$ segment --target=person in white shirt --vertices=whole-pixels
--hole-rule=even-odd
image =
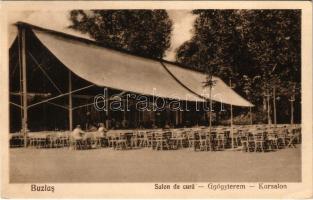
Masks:
[[[98,129],[98,133],[102,136],[105,136],[105,134],[107,131],[107,130],[102,122],[101,124],[100,122],[100,125]]]
[[[75,126],[77,127],[72,131],[72,137],[76,140],[82,140],[83,139],[83,135],[86,133],[81,129],[80,125]]]

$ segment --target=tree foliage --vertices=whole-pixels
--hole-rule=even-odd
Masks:
[[[212,73],[220,77],[228,84],[230,76],[237,85],[236,90],[260,108],[263,106],[265,95],[270,94],[275,86],[276,96],[286,97],[285,102],[296,92],[292,88],[296,84],[298,89],[300,88],[301,76],[301,12],[298,10],[194,10],[193,12],[197,17],[194,27],[194,37],[190,40],[184,43],[177,51],[177,61],[193,68],[195,68],[205,71],[208,67]]]
[[[167,12],[164,10],[73,10],[70,14],[72,23],[71,28],[88,34],[97,41],[101,42],[108,46],[119,48],[141,55],[158,58],[163,57],[166,49],[170,47],[170,35],[172,27],[172,23],[168,16]]]

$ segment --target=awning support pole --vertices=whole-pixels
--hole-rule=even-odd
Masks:
[[[231,116],[230,123],[231,128],[230,126],[231,141],[231,147],[233,150],[234,146],[234,142],[233,127],[233,107],[231,103],[230,105],[230,112]],[[232,88],[232,83],[230,78],[230,88]]]
[[[22,73],[22,119],[22,131],[24,138],[24,147],[27,147],[27,132],[28,128],[27,126],[28,120],[27,95],[27,79],[26,60],[26,55],[25,28],[18,26],[18,30],[19,48],[19,60]]]
[[[211,134],[212,130],[212,86],[210,86],[209,91],[209,95],[210,99],[209,101],[210,105],[209,116],[209,141],[211,150],[212,150],[211,145],[211,136],[212,132]]]
[[[250,121],[250,125],[254,124],[253,123],[252,114],[252,107],[250,105],[249,109]]]
[[[72,106],[72,75],[70,69],[69,72],[68,77],[69,83],[68,81],[69,91],[69,109],[68,107],[69,113],[69,130],[72,131],[73,129],[73,115],[72,111],[73,113]]]
[[[291,117],[290,122],[292,126],[294,123],[294,108],[295,94],[295,84],[293,87],[293,93],[290,99],[289,98],[290,104],[291,108],[290,106]]]
[[[106,105],[106,128],[109,129],[110,128],[109,125],[109,99],[108,88],[105,88],[105,93],[106,103],[105,101]]]

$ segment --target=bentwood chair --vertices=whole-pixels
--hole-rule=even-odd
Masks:
[[[248,152],[250,149],[249,141],[249,137],[250,133],[246,130],[241,130],[239,133],[240,142],[242,147],[242,151]]]
[[[133,143],[137,143],[138,145],[138,146],[142,148],[145,147],[149,147],[150,143],[150,141],[148,137],[148,135],[146,131],[138,131],[135,135],[135,137],[133,141]],[[136,141],[137,139],[137,142]]]
[[[137,130],[135,131],[134,131],[132,136],[131,137],[130,142],[130,146],[133,148],[138,148],[136,147],[140,146],[141,133]]]
[[[276,133],[277,135],[277,139],[278,147],[281,148],[285,148],[287,144],[286,143],[286,137],[287,133],[285,128],[281,127],[279,128],[278,128]]]
[[[231,136],[231,129],[230,131],[230,135],[229,133],[230,137],[230,144],[231,146],[233,142],[233,146],[234,148],[239,146],[239,133],[238,129],[234,128],[232,129],[233,133]]]
[[[259,149],[261,152],[265,152],[265,144],[264,131],[262,130],[257,131],[253,136],[254,136],[254,150],[256,153]]]
[[[164,148],[169,149],[170,149],[169,146],[168,139],[165,134],[167,133],[163,131],[158,131],[156,132],[155,133],[155,141],[154,139],[155,145],[155,149],[158,150],[164,150]]]
[[[195,131],[191,130],[188,130],[187,133],[188,147],[189,148],[194,148],[195,146]]]
[[[116,145],[116,140],[117,142],[118,136],[115,134],[111,134],[107,136],[108,138],[108,146],[115,149]]]
[[[225,140],[226,142],[225,138],[225,134],[223,130],[217,130],[216,135],[215,142],[216,140],[215,144],[216,142],[216,149],[219,150],[224,150],[225,148]]]
[[[183,143],[184,144],[185,137],[184,136],[184,131],[182,130],[175,130],[177,131],[173,131],[172,134],[171,140],[173,141],[173,146],[175,149],[182,148],[184,147]]]
[[[266,141],[267,149],[271,151],[275,149],[277,150],[278,148],[278,141],[277,132],[272,129],[270,129],[266,131]]]
[[[146,135],[148,140],[148,147],[154,148],[153,147],[153,145],[154,135],[152,131],[148,131],[147,133],[146,131]]]
[[[211,146],[211,142],[208,136],[208,134],[206,130],[200,130],[195,133],[195,151],[199,150],[201,151],[205,151],[212,150]]]
[[[152,134],[146,132],[142,132],[142,136],[140,140],[140,146],[143,147],[149,147],[151,146]]]
[[[69,133],[67,132],[63,132],[65,133],[58,133],[57,136],[57,146],[60,147],[65,147],[69,146]]]
[[[57,147],[57,139],[56,135],[47,135],[47,140],[46,147],[51,148]]]
[[[10,147],[22,147],[24,144],[24,137],[22,136],[12,136],[12,138],[10,140]]]
[[[126,134],[120,134],[118,138],[116,140],[116,145],[115,149],[120,150],[126,149],[127,147],[127,138]]]
[[[291,124],[288,128],[287,126],[288,135],[287,133],[286,138],[288,141],[287,147],[288,145],[288,147],[292,147],[296,148],[295,144],[300,143],[301,141],[301,127],[296,127],[295,125],[291,126]]]
[[[38,136],[33,136],[31,137],[30,137],[29,141],[30,147],[41,148],[46,147],[47,138],[46,137]]]
[[[82,139],[74,138],[73,136],[69,136],[69,142],[70,140],[69,144],[70,143],[69,147],[72,149],[76,150],[81,149],[85,149],[86,147],[85,141]]]

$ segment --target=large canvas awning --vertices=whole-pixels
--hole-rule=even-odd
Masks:
[[[196,71],[184,68],[177,64],[162,60],[146,58],[100,45],[96,42],[53,31],[30,25],[24,24],[33,31],[35,35],[46,48],[61,62],[70,70],[78,76],[98,86],[107,87],[124,91],[128,91],[144,95],[190,101],[207,101],[209,98],[209,89],[203,86],[206,79],[206,74]],[[229,87],[218,77],[212,77],[216,84],[212,90],[212,100],[223,103],[246,107],[254,106],[250,102],[246,100]]]

